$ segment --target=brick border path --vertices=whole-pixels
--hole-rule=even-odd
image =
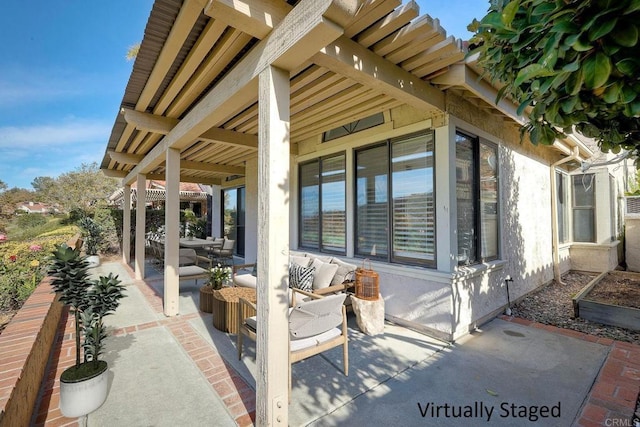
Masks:
[[[564,335],[603,345],[609,347],[609,352],[586,398],[580,413],[575,421],[575,426],[584,427],[627,425],[631,426],[631,421],[640,389],[640,345],[603,338],[571,330],[543,324],[516,317],[501,315],[500,319],[530,327],[542,329],[554,333]]]

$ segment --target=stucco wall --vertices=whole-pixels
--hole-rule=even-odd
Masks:
[[[549,165],[528,156],[509,147],[504,147],[502,151],[502,173],[503,219],[502,224],[503,240],[503,257],[506,261],[505,272],[514,279],[509,289],[513,300],[553,279],[551,206]]]

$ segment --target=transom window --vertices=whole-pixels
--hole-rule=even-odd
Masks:
[[[378,113],[371,116],[363,118],[331,130],[324,132],[323,137],[323,142],[325,142],[345,136],[379,125],[384,123],[384,117],[383,113]]]

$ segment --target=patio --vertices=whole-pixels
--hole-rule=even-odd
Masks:
[[[420,425],[430,418],[440,425],[468,425],[469,421],[484,422],[490,415],[492,424],[509,425],[522,421],[511,415],[502,416],[501,403],[506,402],[529,407],[561,405],[560,417],[538,418],[538,425],[570,425],[579,416],[593,416],[594,399],[602,399],[593,380],[606,381],[602,372],[612,371],[608,365],[619,363],[613,356],[627,355],[627,366],[638,368],[631,361],[640,356],[639,347],[615,342],[589,342],[588,336],[568,336],[497,319],[478,332],[453,345],[438,341],[415,332],[387,323],[384,335],[372,337],[360,333],[350,315],[350,375],[346,378],[342,372],[341,349],[336,349],[295,364],[293,368],[293,390],[289,413],[289,425]],[[162,275],[150,264],[146,281],[134,281],[132,271],[119,263],[106,263],[94,272],[99,275],[111,270],[125,280],[128,295],[117,313],[108,320],[115,333],[108,341],[105,359],[109,361],[112,375],[108,399],[102,407],[88,416],[88,425],[252,425],[255,415],[255,345],[249,341],[241,361],[237,360],[234,336],[213,329],[211,315],[198,312],[198,284],[184,281],[180,289],[180,316],[165,317],[162,312]],[[55,359],[59,365],[49,367],[49,376],[34,424],[76,425],[77,421],[61,417],[57,408],[57,378],[64,365],[71,363],[68,356],[69,340],[60,340]],[[601,415],[611,417],[624,415],[624,394],[620,391]],[[450,408],[480,405],[484,410],[455,418]],[[619,373],[617,391],[634,381],[628,370]]]

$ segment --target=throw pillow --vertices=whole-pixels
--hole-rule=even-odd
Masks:
[[[326,262],[322,262],[320,259],[316,258],[311,265],[316,271],[313,281],[313,290],[327,288],[331,283],[334,276],[339,266],[335,264],[333,264]]]
[[[293,288],[297,288],[306,291],[311,292],[313,289],[313,281],[315,269],[314,267],[305,267],[298,265],[292,262],[289,268],[289,286]]]
[[[311,259],[303,256],[300,256],[290,255],[290,263],[300,265],[298,266],[307,267],[311,264],[310,263]]]
[[[353,264],[347,263],[337,258],[333,258],[331,263],[338,265],[338,269],[335,274],[331,283],[331,285],[337,285],[341,284],[346,281],[351,281],[355,280],[355,273],[357,266]]]

